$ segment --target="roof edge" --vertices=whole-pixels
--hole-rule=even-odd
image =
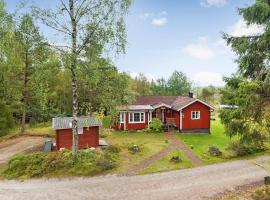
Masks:
[[[196,102],[199,102],[205,105],[210,108],[210,109],[215,110],[215,108],[209,104],[201,100],[197,99],[195,99],[195,100],[178,109],[177,111],[179,111],[183,109]]]

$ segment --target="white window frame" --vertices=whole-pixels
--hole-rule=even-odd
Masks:
[[[145,123],[145,112],[129,112],[128,119],[129,119],[129,123],[132,124],[141,123]],[[134,121],[134,115],[135,113],[139,113],[140,117],[139,116],[140,121]],[[142,113],[143,115],[143,120],[141,120],[142,118]],[[132,116],[132,120],[131,122],[131,117],[129,116]]]
[[[120,112],[120,123],[124,123],[125,121],[125,112]]]
[[[200,111],[191,111],[191,118],[192,120],[199,120],[200,119]],[[194,116],[193,115],[194,114]],[[196,116],[194,117],[194,116]],[[195,114],[194,113],[195,113]]]

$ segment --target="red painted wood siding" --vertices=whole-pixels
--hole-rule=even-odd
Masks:
[[[180,128],[180,112],[178,111],[173,111],[173,118],[175,118],[175,122],[177,127]]]
[[[131,129],[135,130],[144,129],[148,127],[148,112],[145,112],[145,123],[129,123],[129,113],[126,113],[126,129],[129,130],[133,130]]]
[[[84,128],[83,133],[78,135],[78,144],[80,149],[90,147],[97,147],[99,144],[99,127],[91,127],[87,128]],[[60,148],[64,148],[71,149],[72,147],[72,143],[73,139],[72,134],[72,129],[64,129],[60,130],[56,130],[56,146],[58,151]]]
[[[184,115],[182,119],[182,129],[209,129],[210,127],[210,108],[205,105],[199,102],[196,102],[187,107],[182,110],[183,115]],[[196,120],[192,120],[191,117],[191,112],[194,111],[200,111],[200,119]]]

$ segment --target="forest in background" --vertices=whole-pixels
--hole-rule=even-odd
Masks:
[[[35,19],[31,13],[16,15],[6,11],[4,1],[0,1],[0,33],[1,37],[0,52],[0,135],[6,134],[10,128],[21,125],[23,120],[27,123],[33,124],[50,121],[52,117],[59,116],[72,116],[72,104],[71,73],[67,66],[70,64],[66,53],[62,51],[60,52],[50,45],[46,38],[41,33]],[[90,47],[85,49],[83,55],[83,59],[79,59],[77,76],[78,90],[79,115],[88,115],[94,112],[102,113],[109,115],[114,112],[117,106],[131,102],[136,95],[185,95],[192,90],[196,91],[195,95],[210,103],[216,103],[218,89],[212,86],[204,88],[194,88],[192,83],[185,74],[179,71],[174,71],[168,79],[162,78],[150,81],[143,74],[139,74],[136,78],[132,78],[128,73],[120,72],[111,60],[103,55],[103,46],[93,40]]]

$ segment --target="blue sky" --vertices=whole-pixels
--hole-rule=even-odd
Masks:
[[[255,34],[261,31],[260,27],[255,26],[247,27],[242,18],[238,15],[237,8],[245,7],[253,3],[255,0],[134,0],[126,21],[127,23],[128,41],[126,54],[121,56],[114,60],[119,70],[127,72],[134,76],[141,72],[145,74],[150,79],[156,79],[160,77],[168,77],[175,69],[184,72],[193,81],[195,86],[203,86],[211,84],[219,86],[223,85],[222,76],[227,76],[236,71],[237,67],[234,61],[236,57],[234,54],[221,38],[223,31],[237,36],[244,35]],[[16,0],[7,0],[7,6],[9,10],[14,9]],[[44,6],[51,6],[53,1],[48,0],[46,1],[35,1]],[[49,34],[44,29],[44,35]]]

